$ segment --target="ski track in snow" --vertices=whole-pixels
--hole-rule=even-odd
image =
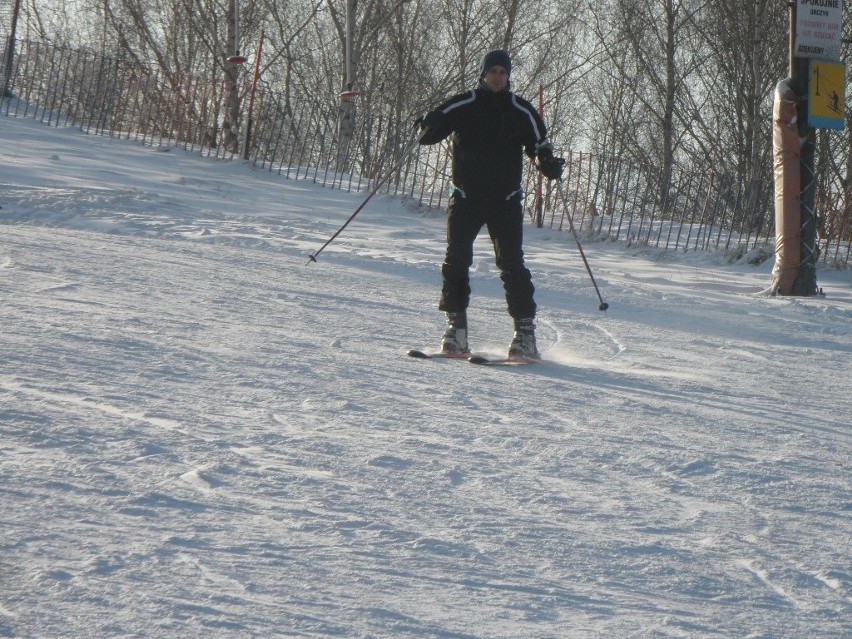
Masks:
[[[405,358],[406,349],[434,346],[442,328],[436,304],[443,235],[443,215],[379,196],[314,265],[306,257],[338,228],[364,196],[319,188],[232,163],[225,163],[5,118],[0,127],[15,143],[0,151],[0,293],[4,337],[0,345],[0,637],[619,637],[843,638],[852,636],[850,433],[852,358],[852,285],[848,271],[819,273],[826,299],[772,299],[758,296],[772,267],[722,266],[707,256],[657,258],[602,241],[584,246],[610,309],[603,314],[569,235],[528,227],[526,250],[537,288],[542,365],[508,369]],[[475,351],[500,356],[512,334],[487,238],[481,237],[472,274],[471,339]]]

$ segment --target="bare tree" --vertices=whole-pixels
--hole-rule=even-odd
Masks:
[[[354,5],[357,13],[352,55],[360,121],[366,126],[358,151],[366,168],[393,151],[414,119],[447,95],[471,87],[479,76],[481,56],[489,49],[502,46],[513,55],[512,88],[533,100],[540,86],[544,86],[544,111],[552,132],[569,149],[585,149],[654,169],[663,188],[675,167],[704,171],[709,165],[744,182],[764,179],[771,169],[769,124],[774,84],[786,74],[787,16],[784,4],[765,0],[744,7],[707,0],[602,0],[586,4],[519,0],[361,0]],[[261,76],[262,88],[276,96],[291,128],[301,127],[303,136],[331,128],[338,118],[338,95],[344,87],[345,0],[153,0],[69,0],[65,3],[24,0],[21,38],[45,39],[59,45],[87,46],[157,73],[171,95],[184,95],[188,77],[212,88],[219,106],[224,89],[226,107],[216,120],[229,146],[236,148],[248,68],[227,63],[237,47],[250,58],[261,29],[267,33]],[[848,131],[819,137],[819,156],[828,184],[847,186],[852,165]],[[239,6],[240,42],[235,44],[233,24]]]
[[[787,74],[786,65],[787,60],[786,11],[782,5],[768,0],[760,0],[754,4],[736,7],[722,3],[708,3],[695,18],[696,30],[704,60],[701,71],[691,79],[694,90],[684,110],[688,115],[691,126],[692,148],[696,151],[693,162],[723,168],[742,179],[749,181],[768,176],[771,148],[771,114],[774,85]]]

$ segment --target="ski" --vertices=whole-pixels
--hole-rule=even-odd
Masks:
[[[424,351],[412,349],[407,352],[407,356],[420,359],[454,359],[467,360],[471,357],[470,353],[460,353],[456,354],[439,352],[433,353],[428,353]]]
[[[516,357],[501,358],[491,359],[479,356],[472,356],[467,359],[470,363],[483,366],[515,366],[536,364],[541,363],[541,360],[532,358]]]
[[[483,356],[466,353],[455,354],[438,352],[430,353],[415,349],[411,349],[406,353],[410,357],[421,359],[443,359],[464,360],[470,363],[483,366],[517,366],[541,363],[540,359],[518,357],[496,358],[491,359]]]

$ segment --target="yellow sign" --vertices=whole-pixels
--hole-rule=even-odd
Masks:
[[[816,128],[843,129],[845,125],[845,64],[815,60],[811,60],[809,65],[810,71],[808,121],[809,126]]]

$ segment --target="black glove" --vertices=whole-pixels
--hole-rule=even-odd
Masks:
[[[432,111],[417,120],[417,124],[419,124],[422,130],[428,129],[434,131],[438,131],[442,126],[444,124],[445,118],[444,114],[440,111]]]
[[[564,158],[558,157],[554,157],[551,148],[544,147],[538,152],[538,169],[543,175],[549,179],[561,179],[565,162]]]

